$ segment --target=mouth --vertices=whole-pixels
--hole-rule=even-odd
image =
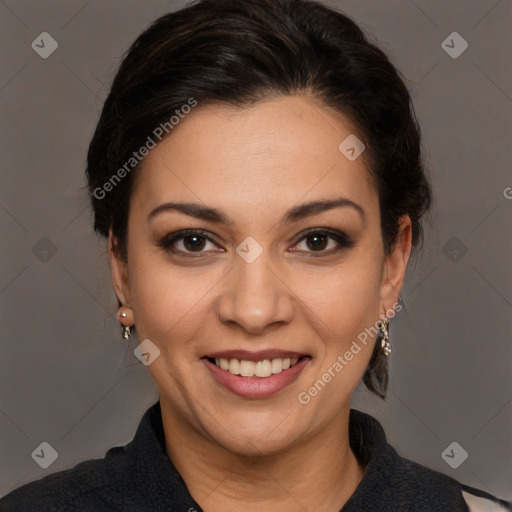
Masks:
[[[303,355],[298,357],[267,357],[256,360],[234,357],[226,358],[228,357],[205,357],[209,362],[226,371],[234,375],[244,377],[249,377],[266,378],[283,372],[291,368],[303,359],[310,356]]]
[[[307,365],[311,359],[309,355],[295,352],[275,350],[257,352],[241,351],[231,351],[219,352],[205,355],[201,359],[217,382],[237,395],[252,398],[261,398],[268,397],[277,393],[292,383]]]

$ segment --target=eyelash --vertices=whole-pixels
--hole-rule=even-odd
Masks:
[[[306,251],[314,257],[322,257],[334,254],[343,249],[354,247],[354,241],[344,233],[340,231],[327,228],[315,228],[305,232],[294,245],[298,244],[310,236],[319,234],[326,235],[338,243],[338,247],[327,251]],[[203,237],[216,245],[214,241],[208,236],[207,232],[200,230],[188,229],[172,233],[167,235],[159,241],[158,245],[165,250],[172,253],[182,255],[186,257],[203,257],[204,251],[193,252],[191,251],[184,251],[174,248],[173,245],[178,241],[185,238],[194,236]]]

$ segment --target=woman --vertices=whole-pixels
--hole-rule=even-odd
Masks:
[[[17,489],[0,501],[2,511],[56,510],[61,511],[263,511],[444,511],[511,510],[511,504],[399,456],[387,442],[381,426],[373,417],[350,408],[350,398],[361,377],[369,389],[384,399],[387,385],[387,359],[392,349],[388,333],[389,320],[402,308],[399,297],[411,251],[421,242],[421,219],[428,210],[432,195],[421,161],[419,132],[407,90],[397,71],[350,19],[319,4],[298,0],[204,0],[159,19],[135,41],[121,64],[89,148],[87,174],[97,231],[106,237],[123,336],[128,339],[136,326],[140,345],[136,352],[158,386],[161,399],[146,412],[131,444],[111,449],[103,459],[90,460]]]

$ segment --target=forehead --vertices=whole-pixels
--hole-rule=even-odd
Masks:
[[[310,98],[299,96],[290,96],[265,101],[243,109],[226,105],[198,105],[176,125],[170,135],[156,146],[145,158],[139,172],[133,198],[138,207],[148,209],[170,200],[191,200],[228,209],[239,210],[251,206],[260,208],[265,213],[306,200],[343,196],[371,208],[378,205],[377,193],[363,156],[351,161],[338,149],[341,142],[357,132],[348,119]]]

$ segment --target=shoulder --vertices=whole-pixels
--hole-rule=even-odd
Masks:
[[[447,506],[447,510],[463,510],[469,512],[501,512],[512,511],[512,502],[506,501],[484,491],[466,485],[443,473],[434,470],[405,458],[399,457],[401,463],[399,472],[404,479],[404,483],[414,488],[422,498],[418,500],[418,506],[421,501],[428,511],[432,505],[436,503],[436,510],[445,510],[442,506]],[[428,491],[420,493],[419,488]]]
[[[129,493],[131,473],[124,446],[111,448],[103,458],[87,460],[76,465],[72,468],[56,472],[38,480],[26,484],[13,490],[0,500],[0,511],[7,512],[57,511],[62,512],[72,511],[77,512],[95,510],[112,510],[108,503],[120,492],[125,492]]]
[[[387,441],[383,428],[375,418],[363,412],[352,409],[349,424],[349,437],[351,446],[360,462],[366,466],[365,474],[354,494],[349,501],[349,505],[343,511],[361,510],[370,511],[413,510],[417,512],[499,512],[512,510],[511,503],[500,499],[485,492],[465,485],[445,474],[401,456],[397,452]]]
[[[501,500],[483,491],[465,485],[461,485],[462,494],[470,512],[499,512],[512,511],[512,501]]]
[[[174,467],[165,450],[165,442],[159,401],[145,411],[132,440],[127,445],[110,448],[102,459],[93,459],[82,462],[71,468],[51,474],[41,479],[24,485],[12,491],[0,500],[0,512],[111,512],[115,510],[126,512],[139,512],[143,510],[184,510],[193,509],[195,504],[179,474]]]
[[[438,507],[442,507],[442,502],[449,505],[449,510],[468,510],[468,512],[501,512],[512,511],[512,502],[508,502],[481,490],[466,485],[443,473],[434,470],[405,458],[399,457],[401,469],[400,473],[407,473],[407,476],[403,475],[405,482],[412,486],[429,490],[423,496],[426,505],[434,503],[440,498]],[[425,510],[431,510],[426,507]],[[456,504],[459,508],[455,508]]]

